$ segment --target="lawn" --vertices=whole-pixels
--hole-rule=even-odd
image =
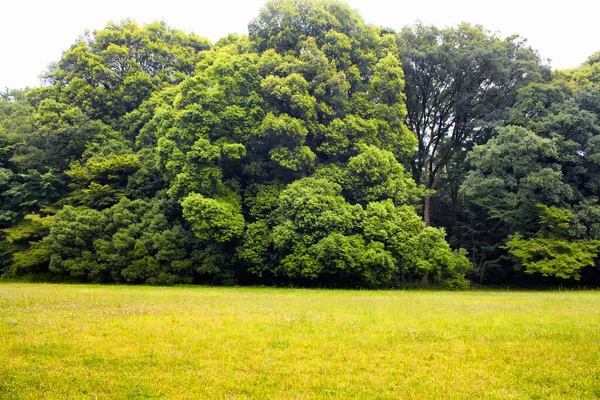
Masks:
[[[462,292],[412,291],[343,291],[257,288],[157,287],[14,284],[0,284],[0,399],[76,398],[103,399],[183,398],[196,399],[302,399],[325,398],[345,399],[510,398],[600,398],[600,292],[539,292],[481,291]]]

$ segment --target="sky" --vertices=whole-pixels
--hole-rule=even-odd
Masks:
[[[265,0],[210,0],[185,1],[181,0],[106,0],[91,2],[68,0],[2,0],[2,18],[0,24],[0,90],[40,86],[39,77],[51,63],[59,60],[63,51],[67,50],[86,30],[100,30],[110,21],[117,22],[129,17],[142,24],[160,20],[166,21],[171,27],[203,36],[214,42],[229,33],[246,34],[249,20],[256,17]],[[555,2],[536,0],[504,0],[491,2],[484,0],[422,0],[418,1],[384,0],[346,0],[368,23],[397,29],[417,22],[440,27],[455,26],[462,22],[482,25],[488,30],[504,36],[515,34],[527,39],[530,46],[539,51],[542,58],[551,60],[550,65],[556,69],[577,67],[591,55],[600,50],[600,37],[597,33],[597,18],[599,6],[593,7],[591,0],[570,0],[566,2]]]

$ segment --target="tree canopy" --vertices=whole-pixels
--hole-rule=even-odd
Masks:
[[[462,289],[472,280],[497,282],[589,279],[600,249],[600,163],[600,101],[599,56],[593,55],[578,69],[551,72],[533,49],[517,36],[503,38],[468,23],[445,29],[419,25],[396,32],[370,25],[345,3],[329,0],[271,0],[262,8],[244,36],[230,35],[213,44],[197,35],[176,30],[161,22],[140,26],[130,19],[81,36],[44,75],[45,86],[24,91],[6,91],[0,99],[0,273],[15,278],[32,275],[93,282],[251,284],[283,284],[373,288],[431,284]]]

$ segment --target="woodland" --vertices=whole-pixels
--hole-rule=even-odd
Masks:
[[[504,37],[467,23],[446,29],[418,24],[398,30],[370,25],[345,3],[328,0],[272,0],[248,24],[248,36],[228,35],[215,43],[159,22],[141,26],[132,20],[110,23],[102,30],[86,33],[43,73],[42,87],[5,90],[0,97],[0,269],[3,279],[111,283],[309,286],[317,287],[388,288],[423,286],[462,289],[475,285],[600,287],[600,51],[570,70],[554,70],[519,36]]]

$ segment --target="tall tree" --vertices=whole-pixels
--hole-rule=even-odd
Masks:
[[[513,104],[517,90],[528,83],[546,79],[549,75],[549,69],[542,64],[536,52],[526,46],[525,41],[515,36],[502,39],[485,31],[482,27],[463,24],[455,28],[441,29],[431,26],[416,25],[412,28],[404,28],[398,35],[399,56],[403,63],[406,83],[407,124],[418,138],[417,154],[411,164],[411,171],[416,182],[424,185],[428,189],[438,191],[452,190],[456,193],[459,183],[445,178],[458,173],[463,168],[464,154],[476,143],[483,143],[489,139],[495,124],[501,123],[507,107]],[[432,195],[425,197],[423,215],[426,225],[431,223]]]
[[[507,110],[504,122],[513,126],[498,129],[498,135],[483,146],[476,147],[468,156],[473,169],[468,175],[462,188],[466,201],[465,205],[466,217],[465,242],[469,242],[479,269],[481,282],[485,279],[486,267],[494,264],[503,259],[524,268],[525,272],[565,278],[578,278],[583,267],[593,265],[600,233],[598,229],[600,207],[597,203],[600,187],[599,149],[600,135],[599,81],[596,77],[597,67],[593,57],[577,69],[555,72],[550,83],[533,83],[520,89],[516,96],[514,105]]]

